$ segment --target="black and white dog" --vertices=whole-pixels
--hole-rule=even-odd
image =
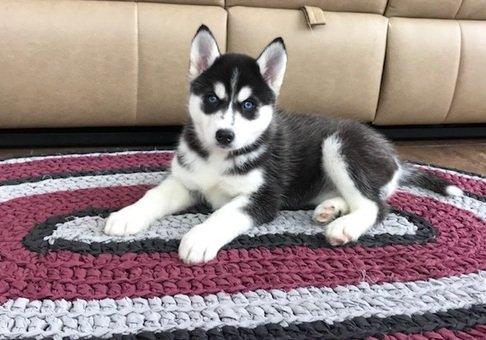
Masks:
[[[283,40],[279,38],[272,41],[256,60],[246,55],[228,53],[221,55],[212,33],[203,24],[197,32],[192,42],[190,58],[190,73],[189,121],[182,133],[176,155],[172,161],[170,175],[158,186],[150,190],[136,203],[110,215],[104,232],[111,235],[128,235],[141,231],[157,219],[187,208],[203,199],[216,210],[206,221],[193,227],[183,238],[179,247],[179,256],[184,262],[193,264],[212,260],[223,246],[252,227],[271,221],[280,209],[289,209],[311,204],[315,205],[314,220],[328,224],[325,233],[330,245],[340,245],[356,240],[368,229],[383,219],[387,211],[386,198],[392,194],[400,183],[420,186],[445,195],[463,195],[459,188],[399,162],[391,145],[381,136],[366,126],[353,121],[305,115],[292,115],[276,109],[275,104],[285,74],[287,55]]]

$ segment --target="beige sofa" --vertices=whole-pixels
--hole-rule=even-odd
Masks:
[[[189,43],[198,26],[203,22],[213,30],[223,50],[248,53],[255,57],[265,44],[277,36],[283,36],[288,47],[289,63],[280,101],[281,106],[294,110],[350,117],[380,125],[463,123],[486,123],[486,0],[190,0],[156,1],[34,0],[0,0],[0,128],[162,125],[177,125],[185,122],[188,56]]]

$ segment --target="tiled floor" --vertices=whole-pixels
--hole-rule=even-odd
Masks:
[[[486,175],[486,139],[477,139],[475,140],[448,140],[426,141],[404,141],[395,143],[399,155],[404,159],[429,163],[465,170]],[[111,150],[110,151],[126,150],[123,148],[84,148],[63,148],[47,149],[43,148],[39,149],[0,149],[0,159],[15,157],[61,153],[91,152]],[[149,150],[155,147],[148,147]]]

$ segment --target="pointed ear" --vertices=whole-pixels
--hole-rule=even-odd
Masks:
[[[213,64],[213,63],[220,54],[218,46],[216,41],[213,35],[207,26],[201,25],[192,41],[190,56],[190,67],[189,71],[190,79],[193,80]]]
[[[277,95],[282,84],[286,68],[287,56],[285,45],[282,38],[280,37],[273,40],[263,51],[257,59],[261,74],[269,86],[275,93]]]

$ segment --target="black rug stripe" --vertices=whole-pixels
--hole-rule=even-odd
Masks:
[[[358,317],[331,324],[321,321],[302,323],[293,323],[286,327],[275,324],[267,324],[252,328],[247,328],[227,326],[206,330],[201,329],[187,330],[178,330],[170,332],[143,332],[138,334],[120,335],[122,334],[113,335],[110,339],[121,340],[206,340],[222,340],[226,339],[239,340],[255,340],[259,339],[272,340],[317,339],[338,339],[342,340],[353,339],[363,339],[371,336],[380,338],[387,334],[399,333],[412,334],[438,330],[444,328],[454,331],[470,330],[473,326],[486,324],[486,304],[479,304],[467,308],[453,309],[443,312],[407,315],[396,315],[384,318],[376,317]],[[89,340],[100,340],[105,338],[93,337]]]
[[[44,254],[50,251],[68,250],[73,252],[97,255],[105,253],[116,254],[123,254],[128,252],[139,253],[162,252],[174,252],[178,250],[180,239],[167,240],[156,238],[128,241],[98,242],[89,243],[63,239],[57,239],[51,244],[43,238],[53,233],[57,224],[67,222],[74,217],[97,216],[107,217],[112,210],[102,209],[89,209],[66,215],[53,217],[37,225],[26,235],[22,241],[25,247],[31,251]],[[288,246],[305,246],[313,249],[320,248],[334,248],[326,240],[322,233],[312,235],[287,233],[254,236],[242,235],[224,247],[224,249],[236,249],[241,248],[245,249],[263,247],[271,249]],[[367,235],[362,236],[357,242],[344,245],[344,247],[351,247],[357,244],[367,247],[379,247],[391,245],[425,244],[435,239],[436,231],[429,223],[420,217],[404,211],[393,210],[391,211],[404,217],[411,223],[417,226],[416,234],[396,235],[389,234]],[[197,209],[193,209],[192,213],[199,210],[207,214],[208,209],[203,206]]]
[[[447,170],[448,170],[460,173],[464,175],[474,176],[482,179],[486,179],[486,175],[479,174],[472,172],[464,170],[451,167],[448,167],[424,162],[414,161],[406,161],[407,163],[425,166],[433,167],[438,169]]]
[[[486,202],[486,196],[484,196],[476,194],[469,192],[464,192],[465,196],[467,196],[474,199],[482,202]]]
[[[25,183],[32,183],[37,182],[48,179],[58,179],[75,177],[92,176],[112,175],[117,174],[124,174],[147,173],[167,171],[168,167],[166,166],[148,167],[140,166],[138,167],[120,168],[116,168],[104,170],[88,171],[67,172],[63,173],[54,173],[45,175],[15,179],[0,181],[0,185],[13,185]]]

